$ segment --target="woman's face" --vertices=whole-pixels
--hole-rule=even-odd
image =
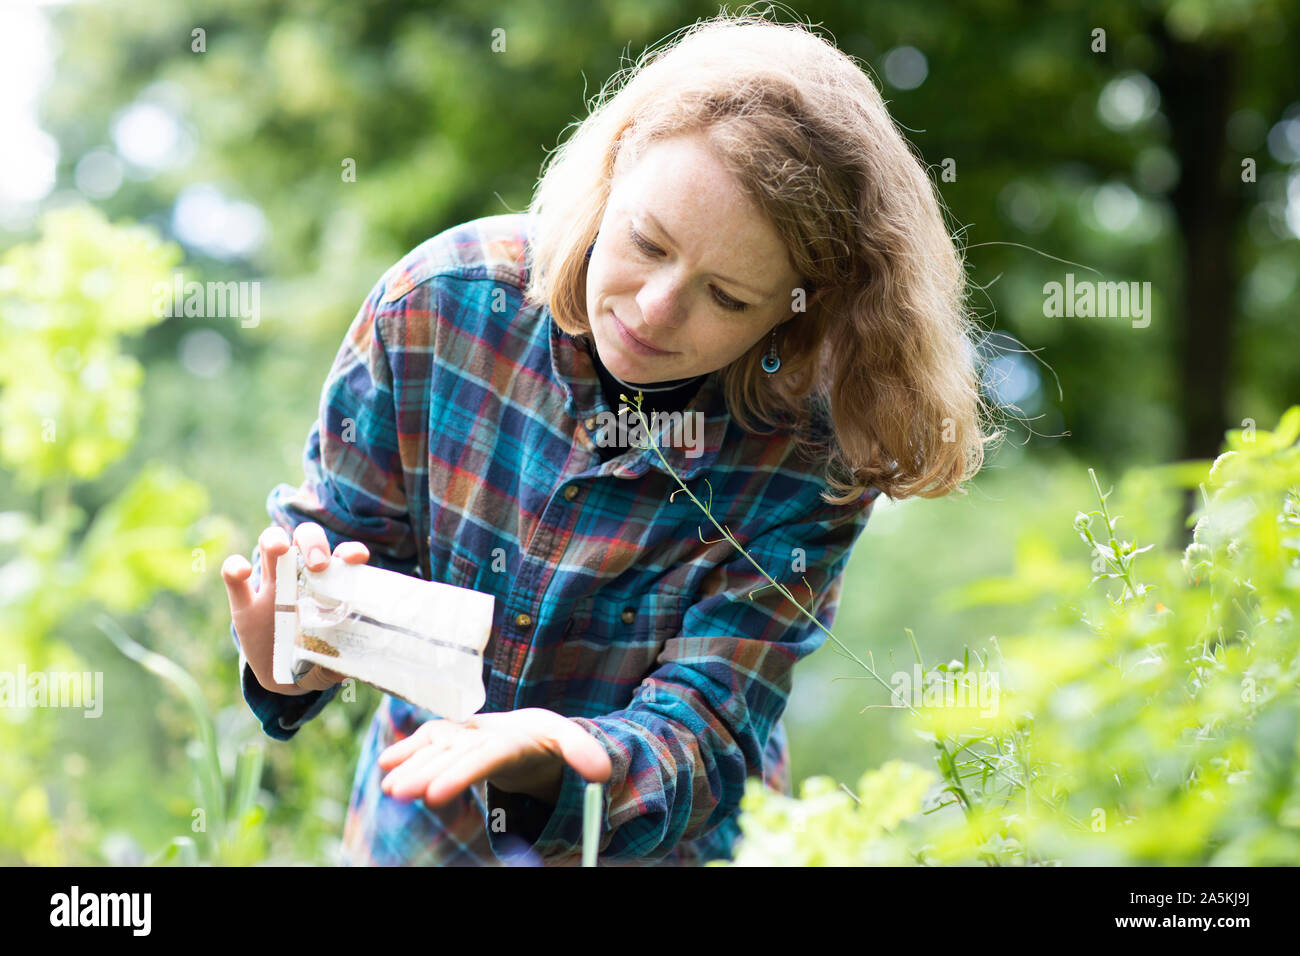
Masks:
[[[607,207],[587,270],[587,312],[600,359],[619,379],[645,384],[696,376],[717,370],[736,360],[792,313],[793,290],[801,284],[780,235],[708,149],[702,135],[692,134],[653,143],[633,166],[616,170]],[[639,350],[628,334],[661,351]]]

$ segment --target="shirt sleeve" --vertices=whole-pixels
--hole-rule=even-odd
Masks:
[[[318,417],[309,434],[303,456],[304,480],[298,488],[282,483],[269,494],[266,508],[273,522],[291,534],[299,523],[314,521],[323,527],[331,549],[343,541],[356,540],[368,545],[372,565],[417,576],[418,551],[409,510],[402,462],[392,360],[394,339],[400,344],[402,304],[385,304],[385,279],[379,280],[349,326],[322,390]],[[334,697],[339,685],[299,696],[283,695],[266,690],[257,682],[240,651],[241,685],[245,700],[269,736],[286,741]],[[260,582],[260,553],[253,549],[253,586]],[[239,646],[232,623],[232,637]]]
[[[747,558],[732,548],[733,558],[714,567],[684,618],[680,635],[666,641],[653,672],[646,677],[628,707],[598,718],[571,718],[604,745],[612,760],[612,777],[605,786],[600,855],[607,861],[660,861],[681,842],[702,838],[737,813],[748,776],[762,776],[764,752],[773,729],[784,711],[791,690],[793,665],[822,646],[828,634],[779,593]],[[833,622],[842,589],[843,569],[869,517],[872,501],[838,506],[798,499],[784,520],[748,540],[731,528],[742,547],[828,629]],[[530,852],[548,863],[569,860],[581,851],[585,780],[566,765],[556,807],[548,807],[531,797],[489,791],[490,809],[504,807],[508,841],[490,833],[494,850],[508,850],[522,838],[531,842]]]

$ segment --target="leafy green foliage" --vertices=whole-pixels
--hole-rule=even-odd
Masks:
[[[896,865],[915,861],[907,842],[896,830],[902,822],[921,810],[923,797],[937,775],[913,764],[895,760],[862,775],[855,795],[840,788],[827,776],[810,777],[803,782],[799,800],[773,793],[754,778],[748,778],[741,808],[742,841],[734,865],[852,866],[857,865]],[[725,865],[721,860],[710,865]]]
[[[1236,430],[1213,466],[1155,469],[1143,485],[1153,497],[1162,486],[1199,485],[1203,500],[1188,547],[1159,549],[1120,539],[1109,499],[1092,479],[1101,507],[1074,520],[1103,588],[1079,599],[1063,587],[1056,597],[1072,612],[1063,618],[1058,608],[1022,632],[992,643],[986,659],[970,670],[970,657],[922,672],[948,681],[949,693],[911,708],[913,731],[934,746],[941,780],[906,847],[920,863],[1270,865],[1300,858],[1300,725],[1300,636],[1295,617],[1300,589],[1300,418],[1299,405],[1288,410],[1274,432]],[[757,797],[744,810],[745,853],[776,864],[864,858],[876,836],[848,837],[848,830],[790,829],[795,816],[822,813],[828,785],[820,781],[798,801]],[[951,692],[990,674],[997,678],[995,702]],[[1127,504],[1139,511],[1150,502],[1140,498]]]
[[[157,322],[150,307],[150,289],[181,256],[176,245],[162,243],[150,229],[113,227],[91,207],[77,206],[46,214],[38,242],[9,248],[0,264],[0,347],[7,359],[0,368],[0,463],[14,471],[24,485],[32,489],[44,482],[96,478],[132,444],[139,412],[137,390],[143,374],[139,363],[120,349],[120,339]]]
[[[124,338],[162,320],[149,308],[151,292],[180,254],[145,228],[114,226],[88,207],[72,207],[45,216],[38,240],[9,249],[0,268],[0,346],[8,357],[0,371],[0,457],[8,477],[21,489],[41,491],[25,509],[0,513],[0,666],[13,675],[47,668],[63,673],[89,671],[85,650],[59,638],[95,606],[123,613],[140,611],[166,592],[193,593],[203,584],[208,555],[219,553],[227,535],[227,523],[209,514],[205,488],[156,462],[139,470],[115,495],[108,468],[128,452],[136,434],[142,368],[125,350]],[[24,711],[19,718],[0,721],[0,741],[12,755],[0,780],[17,809],[11,824],[0,826],[0,856],[45,864],[65,862],[70,848],[60,845],[51,809],[50,789],[34,755],[54,750],[55,724]],[[93,512],[78,501],[99,500]]]

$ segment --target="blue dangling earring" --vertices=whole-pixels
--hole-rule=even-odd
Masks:
[[[774,327],[772,331],[772,339],[770,347],[768,351],[762,360],[762,366],[765,372],[769,374],[773,374],[779,370],[781,363],[777,353],[776,340],[776,328]]]

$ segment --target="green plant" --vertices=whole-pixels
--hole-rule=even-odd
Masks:
[[[127,349],[127,338],[161,321],[150,308],[150,291],[179,260],[179,250],[143,227],[112,225],[90,207],[66,207],[43,217],[39,239],[7,249],[0,261],[0,441],[0,480],[12,509],[0,514],[0,670],[86,670],[86,646],[76,644],[79,623],[96,607],[124,614],[142,611],[164,592],[191,593],[203,584],[204,556],[220,552],[228,533],[225,522],[209,515],[206,490],[169,467],[150,463],[124,478],[111,472],[136,442],[143,368]],[[51,807],[86,798],[64,791],[44,758],[61,750],[56,714],[19,724],[0,719],[0,747],[7,756],[0,771],[0,800],[18,807],[11,819],[0,819],[0,858],[47,865],[65,863],[98,835],[89,827],[73,841],[62,835]]]
[[[144,647],[130,638],[112,618],[102,614],[95,622],[121,652],[178,689],[192,712],[198,732],[186,748],[195,775],[198,804],[194,811],[192,831],[202,834],[198,842],[187,836],[177,836],[153,862],[178,862],[194,866],[201,861],[222,865],[246,865],[260,860],[266,856],[266,841],[263,829],[266,812],[256,801],[263,765],[263,750],[259,743],[250,743],[239,751],[232,780],[228,784],[221,768],[215,727],[198,683],[180,666],[165,656]]]
[[[863,774],[854,793],[823,774],[803,780],[799,799],[776,794],[753,778],[748,778],[741,808],[742,838],[733,863],[742,866],[796,865],[800,866],[898,865],[915,861],[915,853],[900,825],[920,812],[926,792],[936,779],[936,774],[906,761],[890,760],[880,768]],[[727,865],[725,861],[713,861],[710,865]]]
[[[1134,507],[1151,507],[1158,492],[1199,485],[1203,501],[1187,548],[1158,548],[1121,540],[1109,500],[1090,471],[1100,508],[1076,516],[1075,528],[1088,546],[1100,592],[1074,593],[1072,571],[1034,577],[1031,569],[1018,568],[1015,577],[1056,598],[1052,610],[1020,634],[992,642],[988,655],[925,668],[914,639],[919,679],[947,691],[914,707],[895,685],[890,700],[908,710],[914,732],[935,746],[939,785],[915,821],[906,853],[894,845],[894,857],[929,863],[1040,864],[1273,864],[1300,859],[1300,698],[1300,635],[1295,621],[1300,574],[1300,405],[1284,413],[1275,432],[1229,431],[1226,451],[1216,461],[1143,469]],[[844,827],[792,829],[791,820],[847,811],[843,805],[827,810],[828,781],[818,780],[797,799],[755,794],[742,809],[742,850],[774,864],[873,858],[869,843],[881,836],[844,838]],[[974,678],[996,677],[993,707],[951,693],[974,685]],[[974,589],[985,595],[1007,593],[1006,581],[984,581]],[[1147,554],[1144,579],[1135,567],[1138,554]],[[883,678],[850,653],[879,683]],[[712,521],[710,508],[691,496]]]
[[[991,786],[967,787],[975,796],[963,821],[932,832],[934,861],[1147,864],[1270,864],[1295,860],[1300,852],[1300,703],[1294,689],[1300,670],[1300,639],[1294,618],[1300,574],[1300,406],[1284,414],[1275,433],[1229,432],[1227,450],[1207,469],[1203,462],[1156,469],[1146,488],[1200,486],[1203,501],[1187,548],[1159,550],[1118,539],[1116,522],[1094,477],[1100,510],[1076,516],[1075,527],[1092,550],[1097,578],[1108,585],[1100,597],[1060,594],[1059,605],[1072,608],[1001,644],[1002,713],[983,722],[960,710],[927,709],[917,730],[966,748],[972,759],[949,775],[962,783],[991,779]],[[1148,551],[1145,579],[1138,577],[1133,559]]]

